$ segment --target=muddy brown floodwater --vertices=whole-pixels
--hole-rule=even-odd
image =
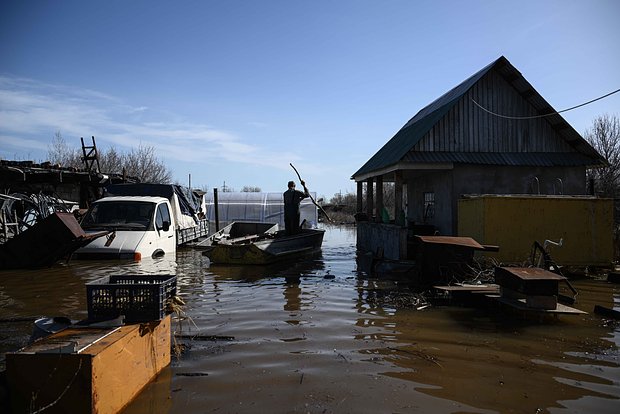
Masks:
[[[66,316],[78,320],[86,317],[85,282],[110,274],[177,274],[179,294],[186,303],[185,311],[194,323],[173,321],[173,330],[184,333],[218,336],[218,340],[179,340],[186,350],[123,411],[127,414],[148,413],[466,413],[620,413],[620,326],[591,313],[595,304],[620,307],[620,288],[600,280],[585,279],[572,281],[579,292],[577,307],[589,314],[563,317],[553,321],[523,321],[495,307],[475,308],[452,306],[432,306],[419,311],[403,298],[409,290],[405,282],[375,278],[357,269],[354,228],[331,227],[327,229],[321,257],[280,267],[214,267],[197,251],[182,248],[174,261],[158,260],[138,263],[74,262],[43,270],[0,272],[0,348],[4,365],[4,353],[23,346],[31,333],[31,319],[37,316]]]

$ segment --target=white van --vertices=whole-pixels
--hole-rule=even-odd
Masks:
[[[129,259],[138,260],[149,257],[158,257],[175,254],[177,245],[175,220],[169,200],[163,197],[147,196],[115,196],[103,198],[94,202],[88,210],[81,223],[82,228],[89,234],[106,230],[112,231],[107,236],[98,238],[75,252],[72,257],[78,259]]]

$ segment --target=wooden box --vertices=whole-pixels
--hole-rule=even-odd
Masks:
[[[41,340],[15,353],[6,353],[6,372],[12,412],[17,413],[28,413],[42,410],[46,413],[95,413],[99,414],[116,413],[129,403],[149,381],[170,363],[171,336],[170,329],[170,315],[160,321],[109,328],[71,327]]]
[[[556,309],[557,305],[557,298],[559,290],[559,282],[565,280],[564,277],[540,268],[497,267],[495,270],[495,281],[500,287],[502,297],[512,299],[525,299],[525,303],[527,307],[542,309]]]
[[[527,296],[557,296],[559,288],[559,282],[565,280],[565,277],[556,274],[541,268],[502,267],[495,267],[495,282],[503,288],[509,289]]]

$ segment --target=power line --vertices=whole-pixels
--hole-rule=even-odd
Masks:
[[[616,90],[599,97],[589,101],[566,109],[560,111],[552,112],[547,114],[532,116],[509,116],[496,113],[489,110],[484,107],[478,103],[472,98],[470,98],[475,105],[486,112],[494,116],[506,119],[520,120],[524,120],[542,118],[553,115],[555,115],[575,109],[592,103],[605,98],[614,94],[620,92],[620,88]]]

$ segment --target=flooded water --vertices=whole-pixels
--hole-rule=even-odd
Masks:
[[[475,308],[452,306],[433,306],[420,310],[406,299],[409,287],[403,282],[374,278],[357,269],[355,250],[355,228],[327,228],[321,257],[281,267],[233,267],[211,266],[198,250],[183,249],[177,253],[176,262],[163,260],[135,263],[74,262],[43,270],[0,272],[0,349],[3,354],[24,345],[31,332],[33,318],[41,315],[86,318],[85,282],[108,274],[177,274],[179,295],[186,301],[185,311],[192,321],[172,322],[175,332],[217,336],[216,340],[179,340],[187,349],[127,407],[124,413],[342,413],[490,413],[620,413],[620,326],[591,313],[595,304],[611,307],[620,300],[620,288],[604,281],[585,279],[572,282],[579,291],[577,307],[589,314],[563,317],[553,321],[523,321],[495,307]]]

